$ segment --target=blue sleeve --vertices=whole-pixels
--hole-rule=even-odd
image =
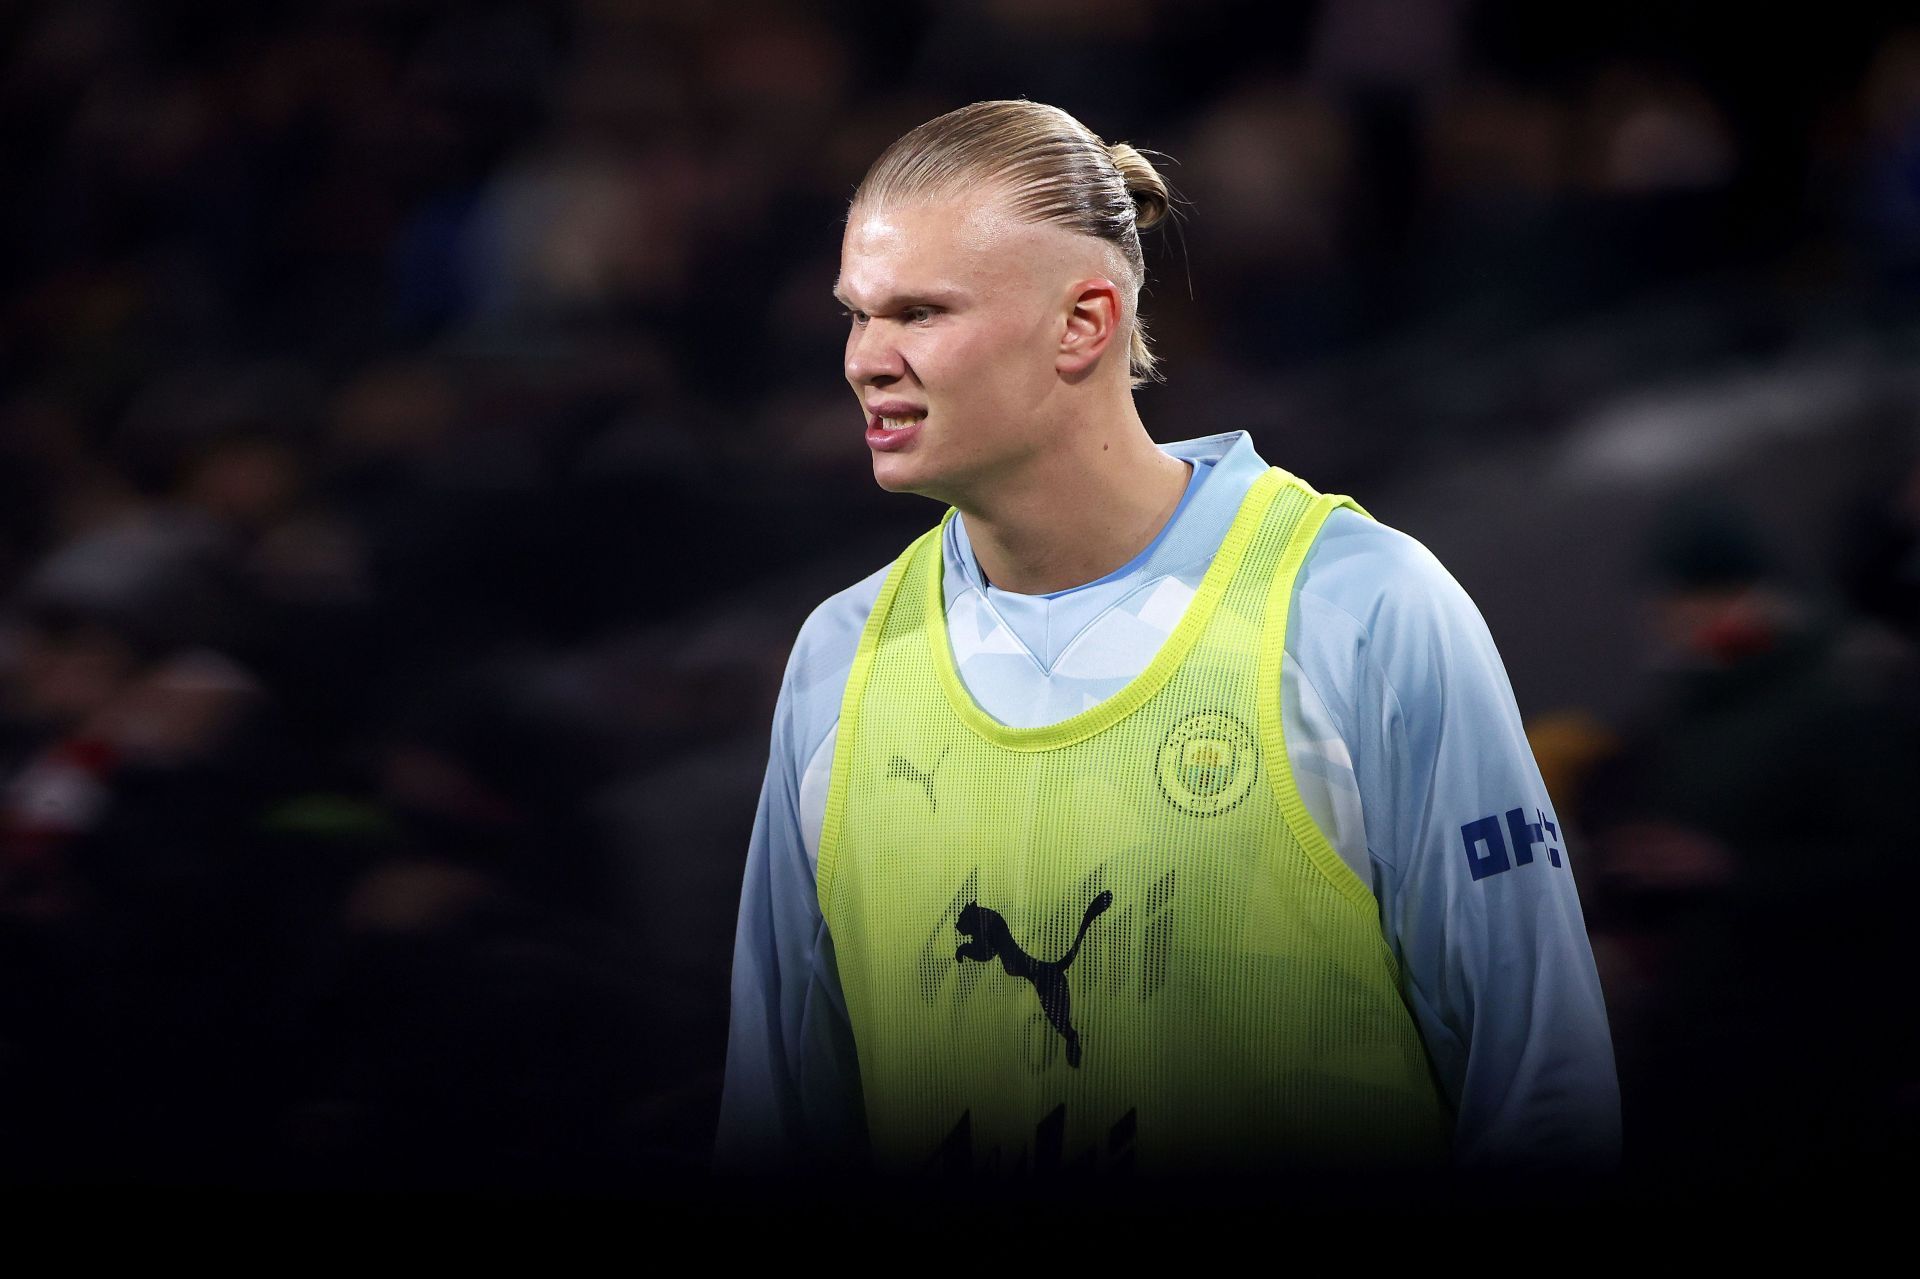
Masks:
[[[741,1174],[860,1164],[865,1157],[864,1116],[856,1050],[835,966],[832,942],[819,907],[814,866],[803,827],[798,793],[804,768],[833,729],[855,644],[878,585],[870,579],[824,603],[802,628],[787,667],[775,709],[768,764],[749,844],[735,943],[729,1035],[715,1157],[717,1171]]]
[[[1352,621],[1345,678],[1323,681],[1352,688],[1351,700],[1334,712],[1349,723],[1370,862],[1385,934],[1402,967],[1403,989],[1456,1115],[1455,1159],[1464,1166],[1555,1166],[1601,1172],[1618,1165],[1620,1136],[1618,1084],[1606,1011],[1564,836],[1530,748],[1508,677],[1485,622],[1465,591],[1423,545],[1396,530],[1353,516],[1329,522],[1316,556],[1314,591]]]

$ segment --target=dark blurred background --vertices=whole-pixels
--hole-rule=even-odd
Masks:
[[[1850,1170],[1920,1150],[1920,1075],[1905,960],[1920,676],[1920,31],[1909,6],[1195,0],[806,3],[10,0],[0,24],[0,1184],[620,1194],[667,1179],[698,1185],[717,1110],[735,910],[776,686],[796,628],[814,603],[883,564],[939,511],[873,486],[831,298],[843,206],[870,160],[900,131],[968,100],[1022,95],[1064,106],[1104,136],[1167,152],[1187,217],[1150,241],[1146,311],[1170,379],[1139,398],[1161,440],[1247,428],[1266,457],[1427,543],[1476,598],[1500,646],[1571,845],[1618,1043],[1630,1174],[1665,1185]]]

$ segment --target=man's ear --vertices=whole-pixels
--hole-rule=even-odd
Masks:
[[[1122,318],[1122,305],[1117,285],[1103,277],[1092,277],[1073,284],[1067,291],[1067,310],[1056,358],[1056,369],[1065,376],[1085,375],[1109,347],[1119,331]]]

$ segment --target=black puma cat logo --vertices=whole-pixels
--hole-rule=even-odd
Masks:
[[[1081,1057],[1079,1035],[1071,1024],[1070,995],[1066,974],[1092,922],[1113,903],[1112,891],[1101,891],[1087,907],[1075,939],[1063,957],[1054,963],[1029,957],[1014,939],[1001,914],[974,901],[961,910],[955,926],[973,939],[957,947],[956,961],[970,959],[984,963],[998,958],[1008,975],[1028,980],[1033,985],[1045,1015],[1065,1040],[1068,1064],[1077,1068]]]
[[[931,806],[937,813],[937,802],[933,787],[934,774],[952,747],[949,743],[931,769],[922,772],[903,756],[896,754],[890,759],[886,774],[887,779],[902,778],[918,782],[925,790]]]

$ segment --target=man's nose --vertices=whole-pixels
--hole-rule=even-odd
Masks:
[[[845,371],[848,381],[856,386],[878,384],[900,377],[905,370],[900,355],[881,324],[871,321],[866,326],[854,328],[849,335],[845,357]]]

